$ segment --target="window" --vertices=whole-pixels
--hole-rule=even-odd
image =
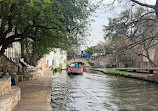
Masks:
[[[52,65],[55,65],[54,60],[54,58],[52,61]]]

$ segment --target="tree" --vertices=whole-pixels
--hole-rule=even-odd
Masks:
[[[144,2],[142,2],[139,0],[111,0],[110,4],[109,2],[104,4],[106,4],[106,7],[112,7],[110,9],[115,7],[116,5],[117,3],[117,5],[122,4],[124,4],[124,6],[127,5],[138,6],[138,5],[148,9],[151,9],[151,12],[155,13],[156,18],[158,19],[158,0],[154,0],[156,1],[154,5],[151,5],[146,2],[148,0],[144,0]],[[105,0],[101,0],[103,1]],[[155,20],[155,17],[154,18]]]
[[[11,43],[16,42],[20,42],[26,46],[25,51],[28,46],[30,48],[29,52],[33,52],[33,54],[35,54],[39,56],[43,56],[45,54],[49,52],[54,48],[56,47],[64,49],[68,49],[71,45],[76,44],[81,40],[83,35],[86,28],[87,18],[93,10],[92,9],[88,0],[69,0],[66,2],[63,0],[15,0],[0,0],[0,8],[1,6],[0,15],[0,47],[1,45],[0,53],[0,57],[5,51],[5,50]]]
[[[50,35],[53,31],[59,30],[57,31],[64,30],[59,23],[59,21],[57,17],[55,17],[56,14],[51,10],[53,3],[52,1],[46,0],[35,0],[37,1],[32,0],[28,1],[24,0],[16,0],[18,1],[10,0],[5,0],[0,2],[1,7],[0,18],[1,22],[0,33],[0,46],[2,47],[0,51],[0,55],[2,55],[7,47],[12,43],[15,42],[23,41],[25,39],[29,39],[32,41],[40,41],[41,37],[43,40],[43,38],[48,37],[48,31]],[[45,31],[47,31],[47,35],[46,36]]]
[[[135,51],[131,53],[134,53],[140,56],[146,57],[154,68],[157,65],[151,60],[149,52],[150,49],[157,44],[158,44],[157,40],[158,35],[157,30],[157,22],[154,21],[156,20],[150,19],[154,16],[151,12],[150,15],[145,15],[144,17],[144,14],[149,12],[149,10],[145,10],[144,8],[139,8],[133,14],[131,19],[131,17],[129,11],[126,11],[122,12],[120,16],[113,19],[112,18],[112,22],[109,22],[109,25],[105,27],[104,26],[105,36],[107,38],[111,38],[111,40],[117,42],[120,38],[121,37],[125,36],[127,39],[125,39],[125,42],[128,42],[123,45],[119,46],[119,50],[128,50],[134,47]],[[120,44],[119,41],[118,43]]]
[[[132,2],[144,7],[153,9],[155,12],[156,17],[158,20],[158,0],[156,0],[156,1],[155,5],[152,5],[145,3],[140,2],[136,0],[129,0],[132,1]]]
[[[100,48],[100,53],[104,53],[111,52],[114,50],[115,50],[114,44],[111,44],[113,43],[109,40],[105,40],[104,42],[102,41],[98,43],[98,45]]]
[[[84,51],[87,53],[88,53],[92,55],[94,53],[94,49],[91,47],[88,48]]]

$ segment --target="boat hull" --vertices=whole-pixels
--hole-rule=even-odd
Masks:
[[[80,75],[84,73],[71,72],[68,72],[69,75]]]
[[[69,74],[75,74],[73,75],[83,74],[83,68],[81,67],[68,67],[67,72]]]

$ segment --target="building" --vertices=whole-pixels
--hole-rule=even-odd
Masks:
[[[21,59],[21,44],[18,42],[14,42],[9,46],[11,47],[8,47],[5,51],[4,55],[8,58],[14,62],[17,62],[18,64],[20,57]],[[7,38],[15,34],[15,31],[13,27],[12,32],[8,33],[7,32],[6,38]],[[6,25],[6,28],[8,28],[8,25]]]
[[[12,42],[12,46],[7,48],[5,51],[4,55],[8,58],[14,62],[18,63],[20,58],[21,58],[21,44],[17,42],[13,43]]]
[[[62,50],[58,48],[55,48],[54,51],[53,51],[46,55],[46,62],[48,67],[54,66],[55,67],[60,67],[60,65],[62,69],[65,69],[66,67],[67,56],[67,52]]]

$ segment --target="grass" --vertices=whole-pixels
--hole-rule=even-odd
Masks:
[[[56,68],[52,67],[51,69],[53,72],[57,72],[62,70],[60,67]]]
[[[34,72],[37,70],[30,70],[27,72],[31,72],[29,73]]]
[[[122,75],[126,76],[130,76],[135,73],[131,72],[129,72],[116,70],[114,70],[106,72],[110,74]]]
[[[105,66],[99,65],[95,65],[97,66],[92,66],[92,68],[113,68],[113,67],[109,65]]]

